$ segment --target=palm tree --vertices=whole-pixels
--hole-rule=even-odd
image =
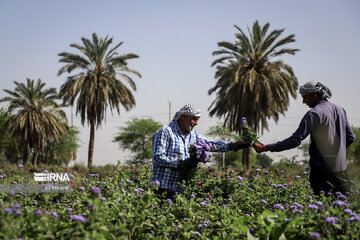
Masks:
[[[241,118],[246,117],[249,125],[257,132],[263,132],[264,129],[268,130],[268,124],[267,119],[273,118],[276,123],[279,118],[279,113],[284,114],[288,107],[289,103],[289,94],[296,99],[296,91],[299,86],[292,67],[277,58],[284,54],[289,54],[293,55],[300,49],[285,48],[284,45],[295,41],[294,34],[278,39],[285,29],[275,30],[268,33],[270,25],[268,22],[262,28],[256,20],[252,28],[252,32],[248,27],[249,37],[237,26],[234,27],[240,32],[235,35],[236,39],[235,43],[225,42],[219,42],[218,45],[221,49],[213,52],[213,56],[221,56],[213,62],[211,66],[216,66],[215,78],[217,79],[216,85],[208,91],[209,96],[216,91],[216,98],[209,108],[210,116],[224,117],[224,126],[227,125],[236,132],[241,133]],[[243,162],[245,167],[250,168],[250,158],[251,148],[243,150]]]
[[[136,103],[131,91],[120,79],[124,79],[135,92],[136,86],[133,80],[125,73],[131,73],[141,77],[140,73],[127,67],[127,60],[139,57],[134,54],[119,55],[117,49],[121,46],[123,42],[119,43],[112,48],[109,48],[114,39],[106,37],[99,39],[94,32],[92,35],[92,41],[86,38],[80,38],[83,45],[71,44],[70,46],[80,51],[80,54],[62,52],[57,55],[61,57],[59,61],[65,65],[59,70],[58,75],[59,76],[66,72],[69,74],[76,71],[73,75],[68,76],[66,82],[61,86],[60,95],[63,99],[64,103],[68,103],[73,106],[77,97],[76,110],[76,114],[80,113],[81,121],[83,126],[86,120],[90,128],[90,134],[88,154],[88,168],[92,167],[95,135],[95,127],[98,128],[106,117],[106,110],[109,105],[112,114],[114,108],[120,115],[120,103],[126,110],[130,110]]]
[[[37,158],[39,151],[43,150],[47,141],[54,142],[58,142],[65,130],[65,126],[66,116],[65,112],[60,109],[60,105],[55,101],[59,99],[55,88],[44,89],[45,83],[38,79],[36,84],[34,80],[27,78],[27,84],[21,83],[14,81],[16,87],[13,91],[3,90],[11,96],[0,99],[0,102],[10,102],[7,111],[10,116],[6,124],[6,129],[10,131],[14,138],[21,139],[25,146],[23,158],[23,162],[26,163],[31,151],[33,154],[33,164],[37,166]]]

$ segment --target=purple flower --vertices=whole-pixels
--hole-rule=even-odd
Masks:
[[[357,221],[355,222],[360,222],[360,218],[356,213],[352,213],[350,218],[346,220],[348,221],[346,222],[352,222]]]
[[[90,177],[99,177],[99,174],[89,174]]]
[[[268,204],[266,200],[262,199],[261,198],[261,202],[265,205],[267,205]]]
[[[171,204],[174,202],[170,199],[166,199],[170,205]]]
[[[154,183],[157,188],[161,187],[160,186],[160,181],[159,180],[155,180]]]
[[[338,199],[346,200],[347,198],[345,195],[341,194],[339,196],[338,194]]]
[[[243,125],[247,124],[247,119],[244,117],[241,118],[241,122]]]
[[[208,204],[204,201],[199,203],[201,204],[199,205],[203,206],[207,206]]]
[[[351,215],[353,213],[351,209],[345,209],[344,212],[345,213],[349,215]]]
[[[338,218],[336,217],[327,217],[325,220],[326,223],[329,223],[334,224],[338,222]]]
[[[97,187],[92,187],[91,189],[90,187],[90,192],[94,194],[98,194],[97,195],[101,194],[101,189]]]
[[[74,216],[70,215],[70,219],[74,221],[81,222],[85,222],[86,220],[86,218],[84,216],[80,215],[72,215]]]
[[[308,209],[315,209],[316,210],[320,208],[316,205],[310,204],[308,205]]]
[[[34,205],[37,206],[38,204],[38,202],[36,201],[34,201]]]
[[[34,213],[38,216],[42,215],[43,212],[40,210],[38,210]]]
[[[135,188],[134,191],[138,193],[144,192],[145,191],[141,188]]]
[[[276,204],[272,207],[275,209],[285,210],[284,209],[284,208],[282,204]]]
[[[66,212],[67,211],[68,212],[72,212],[74,210],[71,208],[67,208]]]
[[[211,221],[205,221],[204,220],[203,225],[206,227],[211,224]]]
[[[286,218],[285,218],[283,222],[286,223],[290,221],[292,219]]]
[[[341,200],[336,200],[335,202],[330,205],[335,206],[339,206],[343,207],[343,206],[347,207],[347,203]]]
[[[58,214],[54,211],[53,210],[51,214],[56,218],[58,217]]]
[[[291,212],[295,215],[299,213],[300,214],[304,213],[302,212],[304,211],[296,209]]]
[[[196,231],[192,233],[194,234],[192,235],[196,235],[200,236],[202,235],[198,232]]]
[[[43,173],[48,173],[48,170],[44,170]]]
[[[310,239],[317,239],[321,237],[321,236],[318,232],[314,232],[310,235]]]
[[[10,213],[8,214],[13,214],[14,212],[14,210],[10,208],[4,208],[4,211]]]
[[[78,188],[78,190],[83,191],[86,189],[82,186]]]
[[[256,171],[263,171],[259,168],[257,168]]]
[[[21,164],[17,164],[19,165],[17,166],[19,169],[25,167]]]

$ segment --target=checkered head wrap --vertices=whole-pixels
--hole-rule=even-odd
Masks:
[[[183,106],[174,116],[172,120],[172,122],[177,121],[181,116],[182,115],[186,115],[191,116],[200,117],[200,109],[191,104],[186,104],[188,105]]]
[[[310,81],[312,82],[308,82],[302,86],[301,86],[299,91],[302,96],[304,96],[313,93],[318,93],[320,94],[322,99],[330,98],[332,95],[330,89],[321,83],[320,82]]]

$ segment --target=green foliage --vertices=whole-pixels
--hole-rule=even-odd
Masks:
[[[162,124],[151,119],[141,119],[135,118],[130,121],[127,121],[125,127],[120,127],[120,131],[116,137],[115,135],[114,141],[119,143],[120,147],[129,150],[135,154],[134,159],[131,160],[130,163],[137,163],[143,160],[151,159],[152,155],[152,136],[158,129],[162,127]]]
[[[66,131],[61,137],[59,143],[55,143],[48,141],[44,151],[41,152],[39,158],[39,162],[42,162],[51,165],[51,164],[56,165],[63,165],[67,166],[70,162],[76,159],[76,155],[80,140],[78,136],[79,134],[79,130],[72,126],[67,126]]]
[[[44,149],[47,141],[58,143],[61,135],[65,132],[65,128],[66,116],[64,111],[60,109],[60,105],[56,102],[59,98],[55,88],[45,89],[46,84],[39,79],[35,82],[34,80],[27,78],[26,84],[14,81],[15,87],[14,91],[8,90],[3,90],[9,95],[0,99],[0,102],[8,102],[7,112],[10,116],[4,124],[5,129],[10,133],[19,145],[23,145],[24,147],[23,162],[27,162],[29,154],[32,153],[33,159],[33,164],[36,165],[39,152]]]
[[[100,127],[105,118],[108,106],[113,114],[114,109],[120,115],[120,106],[123,106],[125,110],[129,110],[134,107],[136,103],[131,90],[136,90],[136,85],[128,73],[141,77],[140,73],[128,67],[128,60],[139,57],[134,54],[119,54],[118,49],[122,44],[122,42],[118,43],[114,47],[110,47],[113,42],[113,38],[98,38],[97,33],[92,33],[92,39],[82,38],[81,39],[83,45],[75,44],[69,45],[77,50],[79,54],[64,52],[59,53],[60,58],[59,62],[64,64],[58,72],[59,76],[65,73],[74,74],[67,77],[66,82],[62,85],[59,93],[65,103],[73,106],[76,98],[76,114],[80,113],[81,122],[84,126],[85,120],[90,126],[90,133],[88,155],[88,167],[92,167],[93,156],[95,136],[95,127]],[[130,88],[124,83],[128,84]]]
[[[274,160],[267,155],[265,154],[257,154],[256,157],[256,163],[263,168],[268,168],[272,163],[273,161]]]
[[[5,161],[16,162],[21,158],[20,146],[19,143],[20,141],[12,136],[11,132],[6,128],[6,125],[10,118],[10,116],[2,107],[0,110],[0,133],[1,131],[0,140],[0,153],[4,155],[1,157],[3,157]]]
[[[262,26],[256,20],[251,29],[249,27],[247,36],[242,29],[235,25],[235,28],[239,31],[235,35],[236,39],[234,43],[223,41],[218,43],[219,50],[213,52],[213,55],[220,57],[212,62],[212,66],[216,66],[215,78],[218,79],[216,85],[208,91],[208,94],[216,93],[216,98],[210,106],[210,116],[224,117],[226,126],[227,124],[231,129],[241,133],[242,117],[246,118],[250,127],[256,132],[264,129],[268,129],[267,119],[272,118],[276,123],[279,118],[279,113],[284,114],[289,104],[289,95],[295,98],[298,85],[297,80],[291,66],[290,66],[277,58],[283,55],[288,54],[294,55],[299,49],[288,48],[284,46],[296,41],[294,34],[279,38],[285,29],[269,31],[270,26],[269,22]]]
[[[284,171],[267,171],[259,169],[251,171],[248,176],[241,176],[232,171],[224,174],[214,175],[213,169],[200,169],[194,179],[184,186],[184,191],[176,196],[176,202],[160,201],[154,193],[156,186],[148,182],[152,167],[147,164],[122,167],[111,167],[116,172],[101,177],[96,175],[81,177],[74,173],[77,188],[66,194],[14,194],[0,193],[0,238],[5,239],[174,239],[307,239],[315,232],[319,233],[322,239],[358,239],[360,235],[360,223],[358,219],[360,213],[359,188],[345,196],[339,195],[326,195],[314,196],[308,184],[308,174],[302,169],[294,175]],[[0,184],[9,184],[12,180],[21,183],[28,180],[24,177],[18,176],[26,169],[16,169],[14,173],[0,179]],[[100,188],[101,194],[95,194],[89,190],[94,187]],[[336,223],[327,223],[327,217],[338,218]],[[109,167],[103,167],[105,171]]]
[[[298,82],[291,66],[278,59],[282,55],[289,54],[293,55],[300,50],[286,47],[284,46],[295,41],[295,35],[293,34],[280,38],[285,29],[275,30],[268,32],[270,26],[269,22],[262,26],[256,20],[251,28],[248,28],[248,35],[246,35],[242,29],[235,25],[235,28],[239,31],[235,35],[236,39],[234,43],[223,41],[218,43],[219,50],[213,52],[213,55],[219,57],[211,64],[216,67],[215,77],[217,80],[216,85],[207,91],[209,95],[216,93],[216,97],[209,108],[209,116],[223,117],[226,125],[231,129],[239,133],[242,131],[242,121],[244,116],[247,120],[249,125],[256,133],[268,128],[268,119],[273,119],[276,123],[279,118],[279,114],[284,114],[287,109],[290,102],[290,95],[296,99],[296,91],[298,87]],[[243,163],[246,168],[250,168],[250,163],[251,149],[243,150]]]

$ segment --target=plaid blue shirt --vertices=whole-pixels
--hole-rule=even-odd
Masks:
[[[173,121],[167,126],[161,128],[153,135],[152,140],[153,162],[153,176],[152,181],[158,180],[160,183],[159,187],[165,189],[176,192],[180,192],[181,189],[178,183],[179,179],[179,174],[176,168],[179,166],[181,160],[184,160],[190,157],[189,152],[189,147],[192,143],[197,142],[198,139],[204,139],[208,143],[214,144],[217,152],[225,152],[229,151],[229,142],[208,140],[203,137],[195,131],[192,131],[185,135],[182,134],[176,121]]]

